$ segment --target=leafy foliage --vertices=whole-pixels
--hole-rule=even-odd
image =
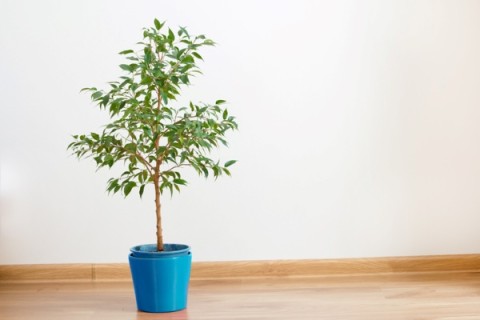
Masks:
[[[205,46],[213,46],[214,42],[203,35],[191,36],[185,28],[180,27],[177,32],[165,28],[164,23],[155,19],[154,26],[143,30],[143,41],[139,43],[141,50],[124,50],[118,54],[125,56],[127,62],[119,66],[124,72],[119,81],[110,82],[109,90],[101,90],[94,87],[81,89],[91,94],[91,98],[100,108],[108,111],[112,120],[100,133],[81,134],[73,136],[74,140],[68,147],[78,158],[92,157],[99,168],[113,166],[119,162],[124,163],[126,170],[118,177],[112,178],[108,181],[107,190],[114,193],[121,192],[127,197],[136,187],[141,197],[147,184],[153,183],[159,188],[161,193],[168,189],[172,193],[188,182],[182,178],[179,168],[188,166],[193,167],[200,175],[217,177],[223,174],[230,175],[229,167],[236,161],[231,160],[223,164],[208,157],[211,150],[221,145],[228,145],[224,135],[230,130],[238,129],[236,121],[223,106],[226,101],[218,100],[212,104],[197,104],[190,102],[188,106],[177,107],[172,103],[180,94],[182,87],[188,86],[192,77],[201,73],[196,62],[203,59],[198,50]]]

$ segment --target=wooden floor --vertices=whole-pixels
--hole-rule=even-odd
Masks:
[[[22,282],[0,283],[0,319],[4,320],[108,319],[189,319],[193,320],[238,319],[290,319],[364,319],[369,320],[380,319],[385,320],[408,319],[467,320],[480,319],[480,273],[470,272],[466,273],[438,273],[404,274],[291,278],[238,279],[217,281],[213,280],[196,280],[191,282],[188,310],[166,314],[150,314],[136,311],[133,290],[130,282]]]

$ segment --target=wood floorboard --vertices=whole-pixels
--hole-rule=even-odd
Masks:
[[[480,273],[476,272],[454,273],[383,274],[379,275],[313,277],[290,277],[208,280],[196,280],[191,282],[188,310],[165,314],[153,314],[138,312],[135,305],[132,286],[129,281],[109,282],[0,282],[0,320],[47,319],[51,320],[62,319],[78,320],[82,319],[133,319],[208,320],[225,319],[242,320],[325,319],[398,320],[402,319],[431,320],[480,320]]]

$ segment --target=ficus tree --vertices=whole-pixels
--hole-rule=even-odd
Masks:
[[[109,112],[111,121],[98,133],[94,133],[73,135],[73,140],[68,147],[77,158],[93,158],[99,168],[121,164],[125,169],[119,176],[109,179],[107,183],[107,192],[112,193],[121,192],[126,197],[135,189],[141,198],[147,186],[152,184],[155,197],[157,248],[159,252],[164,250],[162,230],[161,196],[166,190],[172,194],[188,183],[182,177],[180,170],[183,167],[192,167],[199,175],[207,177],[212,176],[216,178],[222,174],[231,175],[228,167],[235,163],[235,159],[222,163],[211,159],[209,155],[212,149],[227,144],[225,136],[228,131],[237,129],[237,123],[224,106],[225,100],[217,100],[213,104],[191,102],[182,106],[177,103],[176,99],[181,93],[181,89],[189,85],[192,77],[201,72],[196,62],[203,59],[199,52],[202,47],[213,46],[214,42],[203,35],[190,35],[186,28],[181,27],[175,32],[164,27],[165,23],[155,19],[152,27],[143,29],[143,41],[139,42],[139,50],[125,50],[119,53],[128,61],[120,66],[124,73],[117,81],[110,82],[108,90],[102,90],[92,87],[81,89],[91,94],[91,98],[100,108]]]

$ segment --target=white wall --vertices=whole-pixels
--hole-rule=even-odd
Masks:
[[[110,176],[108,170],[95,174],[94,163],[77,161],[65,151],[70,134],[98,130],[108,119],[78,90],[86,86],[103,86],[120,74],[121,57],[115,54],[140,40],[141,28],[151,24],[155,16],[173,26],[186,25],[192,33],[204,33],[218,42],[218,47],[204,51],[203,77],[197,78],[185,97],[196,101],[229,100],[231,113],[236,114],[242,130],[230,136],[231,147],[220,152],[223,159],[239,159],[232,177],[213,182],[191,176],[189,188],[175,198],[164,197],[164,225],[166,241],[191,244],[195,260],[237,260],[327,258],[475,253],[480,251],[480,24],[480,1],[313,1],[301,0],[277,1],[234,0],[174,1],[120,1],[2,0],[0,12],[0,264],[98,262],[125,262],[130,245],[154,241],[153,197],[125,199],[105,194],[105,182]]]

